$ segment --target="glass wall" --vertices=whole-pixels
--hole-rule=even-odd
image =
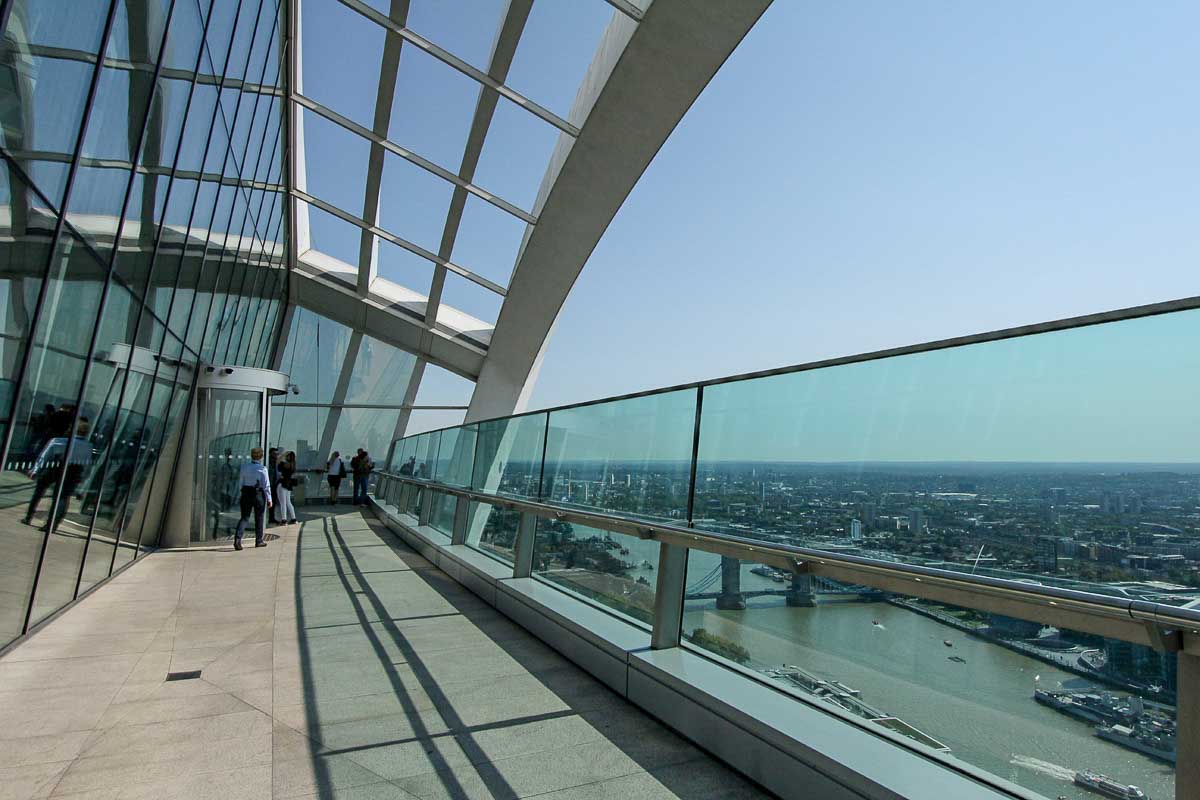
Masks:
[[[292,393],[274,398],[268,441],[283,452],[295,451],[299,469],[306,472],[306,497],[325,496],[325,490],[313,494],[333,453],[338,453],[347,464],[362,448],[381,468],[387,460],[390,445],[407,418],[404,400],[412,379],[420,380],[415,356],[305,309],[294,310],[279,368],[288,374],[295,388]],[[351,496],[353,483],[347,478],[340,487],[340,495]]]
[[[487,421],[443,430],[435,481],[460,486],[469,462],[473,490],[689,528],[758,545],[764,543],[1068,589],[1170,607],[1200,605],[1200,353],[1200,309],[1180,311],[756,377]],[[729,664],[926,756],[964,761],[1043,795],[1084,800],[1089,790],[1074,783],[1076,771],[1094,770],[1156,798],[1174,795],[1176,656],[1133,642],[898,594],[703,551],[689,549],[681,632],[686,646]],[[652,625],[660,544],[556,518],[538,518],[533,544],[532,575],[636,622]],[[467,543],[512,563],[520,514],[472,501]],[[435,431],[395,442],[400,470],[422,464]],[[453,499],[436,503],[433,523],[446,532],[453,526]],[[458,443],[475,442],[468,458]]]
[[[151,476],[171,471],[199,360],[264,367],[271,361],[284,293],[283,119],[279,102],[282,17],[274,0],[233,3],[116,0],[80,4],[13,0],[7,10],[0,49],[0,431],[0,507],[0,647],[155,544],[160,509],[149,508]]]

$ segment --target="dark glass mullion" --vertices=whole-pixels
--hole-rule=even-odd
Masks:
[[[0,463],[7,465],[15,423],[13,414],[23,392],[45,303],[50,289],[45,278],[49,273],[62,234],[65,215],[69,205],[79,167],[80,156],[102,74],[103,60],[114,24],[118,0],[112,0],[98,47],[98,57],[91,79],[63,193],[62,211],[58,215],[52,236],[37,303],[30,321],[30,338],[23,353],[8,415],[9,423],[5,428]],[[74,426],[68,433],[68,446],[52,499],[49,524],[42,540],[26,604],[21,633],[28,633],[35,598],[52,530],[54,516],[69,462],[70,446],[74,438]],[[97,328],[93,328],[94,340]],[[101,321],[97,317],[96,326]]]
[[[235,363],[240,363],[243,342],[252,318],[257,319],[257,308],[256,303],[263,288],[267,276],[272,268],[272,257],[267,250],[267,243],[271,240],[269,235],[271,226],[275,218],[275,203],[272,201],[272,209],[266,220],[267,230],[260,241],[259,254],[259,267],[255,272],[248,293],[245,276],[239,292],[238,301],[235,307],[235,320],[242,307],[241,299],[246,298],[245,321],[238,327],[236,345],[233,339],[233,331],[227,344],[226,360],[230,358],[231,352]],[[264,205],[267,197],[275,193],[263,192]],[[251,308],[255,309],[252,315]]]
[[[252,330],[258,332],[248,340],[246,359],[254,358],[254,363],[261,363],[262,355],[262,340],[269,335],[272,320],[271,311],[278,307],[277,295],[280,288],[279,269],[286,256],[286,247],[276,257],[270,260],[267,273],[269,284],[260,290],[260,303],[259,312],[255,317]],[[285,202],[280,194],[277,200],[280,207],[280,215],[276,230],[269,239],[273,243],[278,242],[277,235],[282,231],[285,213],[284,206]]]
[[[245,287],[246,276],[249,270],[243,272],[241,284],[238,289],[238,297],[234,302],[233,315],[230,321],[230,325],[224,330],[218,329],[216,339],[213,346],[212,360],[215,364],[218,360],[218,352],[223,363],[228,363],[229,356],[228,351],[230,347],[236,320],[236,315],[241,306],[241,293]],[[248,127],[246,145],[242,160],[242,167],[247,165],[254,125],[257,118],[260,104],[264,95],[260,93],[256,95],[250,123]],[[245,200],[247,208],[247,213],[253,224],[252,242],[259,237],[259,221],[266,192],[263,193],[263,200],[259,201],[259,214],[255,214],[251,197],[249,192],[245,192]],[[254,171],[250,177],[256,176],[260,167],[266,132],[270,129],[269,120],[262,133]],[[233,284],[237,276],[231,273],[229,285],[230,290],[222,303],[221,318],[226,314],[228,307]],[[267,39],[268,44],[274,40],[274,33],[278,23],[278,4],[276,4],[271,32]],[[265,79],[267,66],[269,59],[264,58],[262,69],[259,76],[259,84]],[[238,173],[239,180],[244,178],[235,156],[234,166]],[[221,337],[225,336],[225,352],[221,351]],[[248,65],[253,56],[252,52],[248,56]],[[260,2],[259,18],[261,18],[262,6]],[[254,248],[251,244],[251,253]],[[237,253],[234,257],[236,262]]]
[[[216,219],[220,196],[219,187],[209,216],[208,235],[200,255],[194,291],[190,308],[182,338],[187,348],[193,324],[196,320],[197,300],[200,294],[207,260],[213,237],[213,223]],[[206,164],[212,139],[211,132],[221,114],[221,93],[224,89],[233,50],[232,44],[227,50],[222,71],[222,78],[217,90],[210,130],[210,136],[206,142],[201,164]],[[238,0],[238,6],[231,32],[231,43],[236,35],[237,25],[243,6],[243,0]],[[229,158],[229,154],[233,147],[232,136],[227,135],[226,153],[221,166],[222,173]],[[180,277],[183,273],[183,260],[181,257],[181,268],[177,271],[175,288],[172,303],[178,294]],[[203,360],[203,332],[195,350],[199,358]],[[220,259],[218,259],[217,272],[213,284],[214,297],[220,275]],[[237,203],[231,201],[230,220]],[[207,49],[207,36],[202,46],[202,53]],[[211,312],[212,300],[210,296],[207,312]],[[240,94],[239,102],[235,109],[234,125],[236,125],[236,111],[240,104]],[[261,13],[262,0],[259,1],[259,16]],[[199,191],[195,200],[199,203]],[[247,53],[247,65],[249,62],[249,53]],[[257,25],[257,15],[254,23]],[[193,214],[196,208],[193,204]],[[228,235],[228,225],[225,234]],[[222,124],[225,124],[222,115]]]
[[[116,261],[120,249],[118,240],[110,250],[105,270],[105,281],[100,295],[93,334],[87,348],[81,382],[75,398],[75,405],[63,458],[64,466],[53,495],[47,537],[53,534],[57,526],[57,509],[76,439],[74,432],[82,414],[84,398],[93,370],[100,327],[104,321],[111,292]],[[162,57],[167,41],[175,0],[171,0],[164,26],[151,86],[156,86],[162,71]],[[116,226],[118,239],[128,212],[129,200],[138,177],[136,169],[131,167],[122,201],[121,213]],[[130,148],[136,160],[142,149],[153,104],[152,91],[141,117],[136,144]],[[77,596],[92,537],[96,515],[95,511],[89,524],[72,597]],[[110,446],[100,471],[102,475],[106,472],[108,459],[114,449]],[[128,379],[128,367],[132,362],[134,349],[132,341],[125,379]],[[64,213],[69,212],[70,206],[64,202]],[[123,398],[125,389],[123,382],[121,393]],[[133,294],[132,301],[137,302],[138,298]],[[139,305],[138,322],[141,315]]]
[[[270,262],[266,254],[267,238],[274,215],[273,209],[265,222],[263,230],[256,230],[255,238],[258,242],[262,262]],[[225,360],[229,362],[230,356],[229,350],[233,350],[235,362],[241,348],[241,343],[245,329],[244,324],[238,332],[236,347],[233,341],[233,330],[230,331],[230,337],[226,344]],[[252,178],[257,179],[268,132],[271,128],[269,119],[260,142],[259,153]],[[241,300],[245,293],[247,276],[245,274],[238,292],[238,298],[234,311],[235,320],[241,308]],[[262,213],[267,197],[274,193],[263,189],[259,205],[257,219],[262,219]],[[257,285],[262,271],[260,270],[255,276],[251,287],[252,292]],[[270,158],[274,159],[277,152],[278,137],[276,137],[276,143],[271,152]],[[247,297],[247,311],[252,300]],[[265,64],[263,77],[265,78]]]
[[[258,214],[254,219],[254,232],[253,241],[258,243],[258,250],[265,262],[266,248],[265,232],[258,229],[258,221],[263,218],[263,207],[270,192],[264,190],[258,202]],[[238,319],[238,313],[241,308],[242,293],[246,290],[246,280],[251,270],[246,270],[242,275],[238,295],[234,307],[233,320]],[[229,362],[229,351],[233,349],[234,325],[229,325],[229,336],[226,340],[226,349],[223,356],[224,361]],[[263,128],[263,144],[266,139],[266,134],[270,129],[270,124],[268,120],[268,127]],[[262,163],[263,149],[261,145],[258,152],[258,161]],[[254,168],[254,175],[257,179],[260,163],[255,163]],[[267,218],[264,226],[270,228],[271,219]],[[216,350],[221,350],[220,341],[218,341]],[[275,151],[271,150],[271,157],[275,158]],[[241,337],[240,332],[238,338],[240,350]],[[258,281],[257,274],[253,281]],[[270,214],[274,218],[274,210]],[[250,247],[252,254],[254,246]],[[264,78],[266,72],[264,67]],[[251,304],[247,302],[247,306]]]
[[[14,430],[13,415],[25,386],[28,368],[32,358],[38,326],[42,316],[49,288],[45,279],[56,255],[79,166],[81,152],[103,69],[103,58],[114,23],[118,0],[111,0],[107,17],[99,45],[99,53],[90,83],[63,192],[62,209],[56,216],[55,226],[49,242],[48,254],[42,274],[43,278],[34,310],[29,323],[29,341],[26,346],[15,378],[11,401],[6,417],[10,422],[3,434],[3,442],[0,448],[0,464],[7,465]],[[43,542],[35,576],[34,587],[45,553],[48,535]],[[32,600],[32,593],[25,617],[23,632],[27,629]]]
[[[184,245],[179,255],[179,265],[175,272],[175,278],[167,305],[167,331],[171,330],[169,322],[175,310],[175,302],[179,300],[179,283],[187,264],[187,242],[191,239],[193,226],[196,221],[196,211],[200,201],[200,185],[197,186],[191,209],[187,214],[187,230],[184,236]],[[218,183],[209,217],[208,234],[205,238],[197,266],[196,286],[193,290],[182,340],[187,349],[187,332],[192,323],[192,316],[196,311],[196,300],[204,274],[204,261],[208,257],[209,245],[212,235],[212,219],[216,219],[216,206],[221,197],[221,185]],[[221,66],[221,80],[217,84],[216,97],[209,120],[209,136],[204,139],[204,152],[200,156],[200,174],[204,174],[204,166],[209,160],[209,154],[212,144],[212,133],[217,123],[217,115],[221,109],[221,94],[229,76],[229,64],[233,57],[233,45],[229,44]],[[204,64],[204,55],[208,54],[212,71],[217,72],[208,48],[209,29],[216,0],[209,0],[209,12],[204,17],[204,26],[196,58],[196,73]],[[230,42],[236,34],[241,16],[242,0],[238,0],[238,6],[234,12],[233,23],[229,30]],[[175,161],[172,165],[172,176],[179,167],[180,149],[175,150]],[[180,146],[184,141],[185,131],[180,133]],[[197,84],[193,76],[192,89]],[[188,105],[192,97],[188,94]]]
[[[245,358],[241,363],[258,363],[258,348],[254,348],[254,343],[261,340],[263,334],[258,333],[258,340],[254,331],[259,330],[259,321],[265,310],[270,308],[270,295],[274,293],[277,281],[275,273],[277,260],[272,257],[267,257],[263,272],[263,281],[254,288],[257,306],[252,317],[247,319],[247,325],[243,329],[243,334],[242,338],[246,343]],[[251,350],[255,350],[255,360],[251,362]],[[282,213],[276,225],[282,226]],[[240,342],[238,356],[242,356]],[[275,241],[273,236],[269,236],[268,241]]]

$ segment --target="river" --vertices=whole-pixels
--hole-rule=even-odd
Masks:
[[[1142,788],[1154,800],[1173,800],[1175,768],[1093,736],[1091,727],[1033,701],[1034,686],[1050,689],[1083,687],[1088,681],[1042,662],[962,633],[916,613],[884,603],[833,603],[806,609],[785,607],[781,598],[758,598],[744,611],[717,611],[711,602],[691,605],[685,617],[685,632],[700,626],[744,645],[755,661],[773,665],[791,664],[862,691],[863,701],[912,725],[950,747],[956,757],[1047,796],[1093,800],[1101,796],[1072,785],[1074,771],[1089,768]],[[776,588],[780,585],[743,572],[743,589]],[[951,654],[966,659],[965,665],[949,660]]]

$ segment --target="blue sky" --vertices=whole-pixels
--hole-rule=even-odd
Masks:
[[[1200,105],[1195,82],[1200,63],[1193,32],[1200,28],[1200,6],[1193,3],[806,3],[777,1],[721,70],[656,158],[594,252],[559,319],[532,401],[537,407],[1197,294],[1200,247]]]
[[[1197,262],[1200,255],[1200,105],[1196,85],[1200,4],[1168,1],[1138,6],[1115,2],[964,4],[926,1],[841,3],[777,0],[707,88],[651,165],[591,257],[558,321],[531,404],[540,407],[1197,294]],[[382,31],[335,0],[304,0],[304,92],[370,127]],[[599,0],[536,0],[507,83],[564,116],[612,8]],[[465,77],[413,48],[404,48],[390,137],[453,171],[458,167],[477,88]],[[529,209],[557,132],[541,121],[502,99],[476,175],[477,183]],[[436,250],[450,187],[390,155],[383,176],[381,223],[390,230]],[[412,0],[408,26],[482,68],[503,2]],[[330,123],[305,119],[308,146],[322,148],[321,163],[309,163],[309,191],[353,211],[360,211],[367,146]],[[521,224],[484,202],[471,201],[452,258],[494,280],[504,281],[520,242]],[[358,229],[314,211],[314,244],[350,262],[357,258]],[[425,291],[433,269],[420,258],[382,244],[379,273]],[[499,298],[464,279],[450,276],[445,300],[484,319],[495,320]],[[468,385],[429,376],[423,402],[461,402]],[[375,73],[361,83],[344,79],[362,70]]]

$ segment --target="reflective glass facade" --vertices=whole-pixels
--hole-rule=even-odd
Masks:
[[[285,21],[275,0],[220,1],[126,0],[78,3],[61,0],[15,0],[6,4],[0,58],[0,415],[4,502],[0,522],[0,646],[8,643],[154,544],[199,363],[268,366],[274,354],[286,291],[285,125],[280,81]]]

